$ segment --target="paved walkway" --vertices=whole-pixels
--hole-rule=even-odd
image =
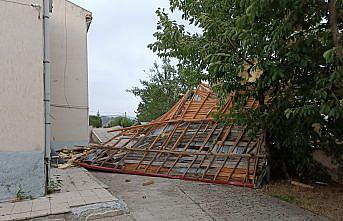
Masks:
[[[108,187],[88,173],[88,171],[82,168],[69,168],[64,170],[58,169],[52,169],[52,176],[56,179],[61,179],[63,184],[60,192],[36,199],[17,202],[0,203],[0,221],[30,219],[52,215],[71,213],[73,213],[79,216],[88,210],[95,210],[102,206],[105,207],[120,207],[120,201],[104,188]],[[88,205],[95,205],[93,208]]]
[[[217,185],[168,179],[109,173],[94,172],[90,173],[80,168],[71,168],[64,170],[54,170],[53,175],[59,175],[64,184],[60,193],[55,193],[48,196],[32,200],[13,203],[0,203],[0,221],[29,219],[36,221],[67,221],[82,220],[113,221],[117,220],[124,221],[184,221],[195,220],[200,221],[261,220],[265,221],[272,220],[328,220],[318,216],[295,206],[263,194],[255,190],[231,186]],[[113,196],[110,192],[119,198],[125,201],[125,203]]]
[[[299,220],[328,220],[295,206],[263,194],[255,190],[231,186],[217,185],[177,180],[129,175],[108,173],[92,172],[96,177],[109,186],[109,190],[116,196],[124,200],[128,206],[130,211],[129,215],[103,219],[107,221],[114,220],[147,221],[163,221],[167,220],[182,221],[196,220],[203,221],[218,221],[231,220],[235,221],[246,220],[290,220],[294,221]]]

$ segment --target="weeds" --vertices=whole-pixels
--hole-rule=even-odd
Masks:
[[[22,188],[21,184],[19,184],[19,189],[16,194],[16,200],[18,201],[22,201],[28,199],[33,199],[32,195],[26,195]]]
[[[54,175],[54,176],[49,182],[48,190],[48,194],[55,193],[53,192],[58,192],[60,191],[62,186],[63,186],[62,180],[59,175]]]
[[[296,202],[296,198],[294,196],[286,195],[272,195],[275,197],[283,201],[285,201],[289,203],[294,203]]]

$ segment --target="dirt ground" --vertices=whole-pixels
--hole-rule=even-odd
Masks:
[[[314,189],[310,189],[296,186],[290,184],[290,182],[282,181],[284,182],[278,181],[264,186],[261,191],[267,194],[296,205],[300,207],[313,212],[327,217],[333,220],[339,221],[343,220],[343,186],[341,185],[318,186],[314,186]]]

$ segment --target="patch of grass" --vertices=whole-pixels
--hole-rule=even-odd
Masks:
[[[20,183],[19,185],[19,189],[16,194],[16,200],[18,201],[22,201],[28,199],[33,199],[32,195],[26,195],[24,191],[23,192],[22,187]]]
[[[294,196],[286,195],[273,195],[273,197],[275,197],[283,201],[285,201],[289,203],[296,203],[296,198]]]
[[[22,190],[21,184],[20,186],[19,184],[19,189],[16,194],[16,199],[19,201],[21,201],[25,199],[26,198],[25,194]]]
[[[48,194],[55,193],[53,192],[58,192],[60,191],[62,186],[63,186],[63,180],[59,178],[61,177],[59,175],[55,175],[49,182],[48,190]]]

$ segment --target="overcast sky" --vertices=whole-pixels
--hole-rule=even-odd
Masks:
[[[168,0],[70,0],[93,13],[93,20],[88,35],[89,88],[90,113],[93,114],[99,110],[101,115],[116,114],[121,114],[125,112],[130,116],[134,116],[138,105],[139,99],[124,90],[140,85],[139,80],[147,77],[143,70],[149,70],[152,66],[154,61],[159,61],[158,57],[151,52],[146,46],[154,41],[154,37],[152,36],[156,29],[157,19],[155,12],[158,7],[164,8],[168,8]]]

